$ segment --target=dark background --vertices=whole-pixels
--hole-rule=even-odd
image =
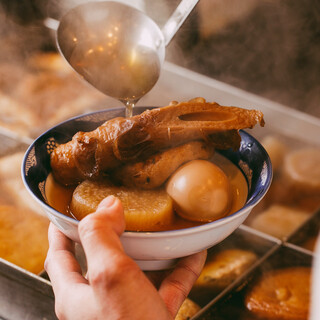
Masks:
[[[231,0],[201,0],[173,40],[167,48],[167,60],[237,87],[318,117],[320,117],[320,0],[259,0],[243,1],[243,6],[247,3],[250,8],[235,17],[229,15],[235,2]],[[30,50],[41,49],[49,49],[54,47],[54,42],[48,31],[43,26],[42,21],[47,15],[58,18],[65,8],[62,4],[66,1],[30,0],[0,0],[1,16],[0,35],[2,39],[9,38],[9,42],[6,46],[6,53],[0,53],[0,59],[8,59],[8,56],[26,56]],[[145,2],[147,13],[161,25],[165,22],[179,1],[153,1],[149,0]],[[226,24],[209,31],[204,26],[204,18],[208,26],[213,25],[222,17]],[[200,7],[206,2],[212,1],[212,14],[205,11],[205,17]],[[10,36],[12,30],[20,35],[17,39]],[[16,53],[17,43],[24,46]]]

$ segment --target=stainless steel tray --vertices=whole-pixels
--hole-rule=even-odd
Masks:
[[[54,311],[54,297],[51,285],[49,281],[24,270],[0,258],[0,318],[8,320],[35,319],[56,319]]]
[[[270,254],[266,256],[264,260],[241,279],[242,280],[212,302],[209,308],[202,309],[194,319],[201,319],[205,320],[213,319],[222,320],[231,319],[248,320],[246,319],[254,320],[258,320],[259,318],[255,316],[248,311],[245,306],[244,300],[247,290],[251,284],[267,271],[276,270],[274,269],[298,266],[311,267],[313,256],[287,246],[280,246]]]
[[[257,128],[249,132],[260,138],[270,132],[287,136],[300,142],[320,146],[320,119],[308,115],[241,90],[207,77],[185,69],[170,63],[165,63],[159,82],[139,103],[139,105],[161,106],[166,105],[172,100],[185,101],[198,96],[204,97],[209,101],[215,101],[223,105],[229,105],[259,109],[265,114],[266,128]],[[54,298],[50,282],[45,278],[45,274],[35,275],[5,261],[0,258],[0,318],[9,319],[55,319],[54,308]],[[248,277],[252,274],[272,255],[279,250],[290,250],[300,255],[306,254],[308,261],[312,261],[312,252],[300,252],[299,243],[294,240],[294,235],[288,240],[288,244],[243,225],[233,234],[220,245],[228,245],[232,239],[241,239],[241,244],[246,247],[250,246],[250,240],[254,239],[252,246],[253,250],[258,253],[259,259],[255,265],[229,287],[215,297],[196,315],[193,319],[206,319],[206,314],[214,310],[216,304],[235,288],[244,283]],[[0,151],[0,157],[23,149],[33,140],[27,137],[18,137],[11,133],[5,132],[0,129],[2,145]],[[106,107],[113,107],[120,106],[119,102],[110,98],[106,98]]]

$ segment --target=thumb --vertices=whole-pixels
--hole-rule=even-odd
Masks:
[[[93,218],[99,219],[100,217],[106,222],[108,222],[108,225],[114,229],[114,230],[119,236],[124,232],[125,228],[125,220],[123,207],[120,200],[114,196],[109,196],[105,198],[105,199],[101,201],[97,208]]]
[[[89,226],[92,228],[102,228],[104,227],[111,228],[120,236],[124,232],[125,226],[125,222],[123,208],[121,203],[119,199],[111,195],[102,200],[94,213],[88,215],[80,221],[78,229],[79,233],[88,232]]]
[[[113,196],[109,196],[102,201],[95,212],[87,216],[80,221],[78,227],[79,237],[87,257],[87,261],[99,261],[107,258],[104,256],[110,254],[110,251],[123,251],[122,245],[119,238],[124,231],[125,227],[125,222],[123,208],[119,199]]]

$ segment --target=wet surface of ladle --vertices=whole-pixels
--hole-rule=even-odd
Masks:
[[[97,89],[107,95],[117,99],[124,103],[126,107],[126,116],[132,116],[133,105],[153,87],[159,78],[161,67],[165,57],[165,48],[196,4],[199,0],[182,0],[180,4],[167,22],[162,31],[154,21],[141,11],[118,2],[109,1],[101,2],[90,2],[76,7],[69,11],[61,20],[57,32],[57,41],[59,50],[73,68],[86,80]]]

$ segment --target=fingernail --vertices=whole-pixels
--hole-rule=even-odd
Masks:
[[[99,210],[99,208],[104,207],[110,207],[115,203],[116,199],[116,197],[112,195],[109,196],[102,200],[98,206],[97,210]]]

